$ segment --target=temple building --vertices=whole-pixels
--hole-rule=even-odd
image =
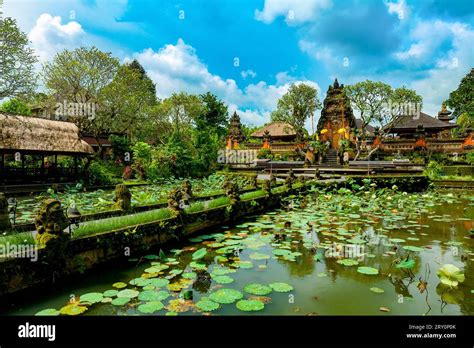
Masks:
[[[405,115],[398,118],[389,129],[389,133],[397,136],[402,139],[413,139],[422,132],[426,138],[441,138],[445,135],[451,133],[448,131],[458,126],[451,123],[446,118],[438,119],[422,112],[418,115]]]
[[[344,92],[344,84],[339,85],[338,80],[335,79],[334,84],[329,86],[326,97],[324,101],[320,119],[319,118],[317,129],[319,135],[319,139],[324,142],[329,142],[331,149],[338,149],[340,139],[350,139],[351,135],[351,130],[356,127],[356,121],[348,98]]]
[[[226,148],[229,149],[234,149],[238,148],[239,143],[243,143],[246,139],[245,135],[242,129],[242,124],[241,126],[240,118],[236,112],[234,110],[234,113],[231,118],[229,122],[227,141]]]

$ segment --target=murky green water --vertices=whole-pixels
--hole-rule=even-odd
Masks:
[[[124,282],[128,284],[126,289],[161,293],[166,299],[159,299],[166,308],[155,311],[153,315],[176,314],[183,315],[204,314],[194,305],[204,298],[213,298],[212,294],[221,289],[236,289],[246,298],[266,303],[263,310],[247,312],[236,309],[236,302],[220,305],[211,315],[234,315],[251,314],[258,315],[404,315],[474,315],[474,299],[473,240],[469,232],[474,226],[474,193],[463,191],[440,191],[424,194],[400,194],[390,190],[378,191],[372,190],[355,195],[342,191],[336,194],[312,193],[304,200],[295,196],[290,206],[256,217],[250,217],[234,228],[223,227],[209,230],[195,240],[187,241],[164,250],[168,260],[157,259],[160,250],[149,251],[157,255],[132,261],[126,266],[114,265],[88,275],[59,289],[38,293],[28,299],[21,299],[8,310],[7,314],[33,314],[46,308],[59,309],[67,304],[72,294],[77,299],[80,295],[114,289],[113,283]],[[85,315],[146,315],[137,308],[149,300],[143,294],[122,305],[103,303],[87,304]],[[465,281],[453,289],[441,286],[436,272],[443,264],[454,264],[465,274]],[[127,283],[143,275],[166,279],[176,288],[171,290],[165,285],[155,288],[142,279],[141,287]],[[293,289],[287,292],[279,292],[266,286],[279,281],[290,285]],[[254,283],[261,284],[261,296],[249,293],[247,285]],[[185,279],[182,274],[196,272],[196,267],[204,267],[198,279]],[[193,253],[203,248],[208,252],[205,256],[191,265]],[[358,267],[372,267],[378,274],[372,275],[358,272]],[[341,264],[343,259],[353,259],[359,264],[350,266]],[[193,300],[184,301],[183,297],[186,290],[192,290]],[[414,260],[413,268],[397,268],[397,265],[409,264]],[[118,298],[109,292],[107,302]],[[162,274],[156,274],[157,268],[163,268]],[[347,253],[360,251],[355,257]]]

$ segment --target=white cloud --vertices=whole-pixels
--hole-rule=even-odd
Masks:
[[[241,77],[242,75],[243,79],[245,79],[250,76],[250,77],[255,78],[257,75],[253,70],[249,69],[250,70],[246,70],[241,72]]]
[[[255,9],[255,18],[267,24],[272,23],[277,17],[281,16],[285,17],[286,24],[299,24],[313,20],[319,11],[331,6],[331,0],[265,0],[263,10]]]
[[[35,25],[29,33],[28,36],[32,46],[39,57],[40,62],[44,62],[50,59],[58,52],[66,48],[74,48],[80,45],[84,37],[85,33],[80,24],[75,21],[71,21],[63,25],[62,22],[61,17],[57,16],[54,17],[49,14],[45,13],[39,16]]]
[[[387,7],[390,14],[394,14],[402,21],[408,18],[409,16],[409,8],[406,3],[405,0],[400,0],[397,2],[387,2],[385,3]]]
[[[168,44],[156,51],[150,48],[138,53],[133,54],[132,58],[136,58],[144,67],[150,77],[157,85],[157,93],[160,98],[166,98],[175,92],[202,93],[210,91],[220,97],[228,104],[231,111],[239,109],[243,120],[248,123],[259,125],[269,121],[269,115],[276,107],[278,99],[285,94],[292,82],[297,83],[303,82],[313,86],[320,90],[318,85],[311,81],[299,80],[290,76],[285,72],[277,74],[277,83],[273,85],[262,81],[251,83],[241,90],[234,79],[225,79],[210,72],[205,64],[199,59],[194,48],[179,38],[176,45]]]

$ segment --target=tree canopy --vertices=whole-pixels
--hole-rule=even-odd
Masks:
[[[470,122],[474,123],[474,68],[472,68],[470,72],[462,79],[457,89],[450,93],[449,97],[446,101],[446,105],[453,110],[453,116],[457,119],[463,115],[464,123],[467,122],[464,120],[470,120]]]

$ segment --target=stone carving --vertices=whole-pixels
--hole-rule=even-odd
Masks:
[[[64,229],[70,224],[64,213],[59,200],[50,198],[52,199],[47,199],[42,202],[39,209],[36,214],[35,219],[35,225],[37,232],[35,239],[37,243],[43,246],[47,244],[50,240],[59,238],[60,236],[64,236]]]
[[[115,188],[115,195],[114,199],[115,205],[114,203],[114,208],[119,209],[124,211],[128,211],[131,210],[131,193],[127,186],[123,184],[118,184]]]

